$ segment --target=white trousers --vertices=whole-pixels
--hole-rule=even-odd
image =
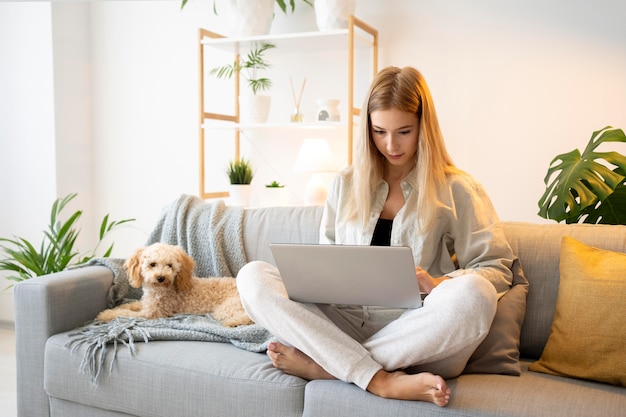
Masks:
[[[289,300],[283,283],[277,268],[267,262],[255,261],[244,266],[237,275],[237,284],[245,310],[254,321],[267,329],[283,343],[295,347],[307,355],[334,377],[366,389],[374,375],[381,369],[391,371],[410,368],[411,372],[428,371],[446,378],[458,376],[463,370],[469,358],[487,334],[496,311],[497,295],[494,286],[481,276],[475,274],[458,277],[444,281],[426,297],[422,309],[393,309],[377,307],[344,306],[300,303]]]

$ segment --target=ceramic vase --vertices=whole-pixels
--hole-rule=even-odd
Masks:
[[[270,107],[271,97],[267,95],[255,94],[257,95],[250,94],[239,96],[239,120],[241,124],[262,123],[267,122]]]
[[[326,31],[340,29],[344,29],[348,27],[349,16],[354,14],[356,6],[356,0],[315,0],[314,6],[317,26],[320,31]]]
[[[238,37],[264,35],[269,33],[271,26],[273,17],[275,0],[229,0],[229,12],[228,14],[232,36]]]

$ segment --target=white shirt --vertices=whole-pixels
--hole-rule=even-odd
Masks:
[[[448,191],[439,203],[435,222],[431,231],[424,235],[418,231],[417,193],[414,172],[402,180],[401,187],[404,195],[405,203],[392,221],[391,246],[408,246],[412,249],[415,265],[427,270],[434,278],[445,275],[452,277],[475,273],[489,280],[495,287],[500,297],[509,289],[512,281],[511,267],[514,257],[491,201],[482,186],[469,175],[461,173],[448,175]],[[350,197],[347,192],[351,187],[351,168],[336,177],[331,187],[323,214],[320,228],[320,243],[369,245],[389,191],[388,184],[382,180],[372,200],[372,213],[365,229],[357,222],[347,220]]]

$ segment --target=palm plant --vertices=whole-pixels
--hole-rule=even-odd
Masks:
[[[45,275],[61,271],[70,266],[87,262],[94,257],[99,246],[107,234],[120,225],[136,219],[128,219],[117,221],[109,221],[108,213],[103,219],[100,226],[98,243],[94,249],[88,253],[81,255],[75,247],[76,240],[81,230],[76,229],[76,223],[83,213],[79,210],[73,213],[66,221],[62,222],[59,218],[63,208],[78,195],[75,193],[58,199],[53,203],[51,211],[50,222],[38,250],[27,240],[21,237],[7,238],[0,238],[0,250],[4,255],[0,262],[0,270],[9,271],[18,275],[7,276],[7,279],[18,282],[37,276]],[[109,257],[113,248],[113,242],[102,256]]]
[[[609,142],[626,142],[626,136],[622,130],[608,126],[593,133],[589,142],[582,154],[577,148],[570,152],[558,155],[551,161],[547,174],[544,179],[546,190],[538,202],[540,216],[547,219],[553,219],[558,222],[575,223],[626,224],[626,157],[617,152],[597,152],[598,145]]]
[[[252,90],[254,96],[260,91],[268,90],[272,85],[272,81],[267,78],[258,76],[258,71],[270,68],[271,66],[264,58],[265,51],[275,47],[275,45],[268,43],[263,43],[260,46],[250,50],[245,58],[240,58],[231,64],[213,68],[209,73],[219,78],[231,78],[235,72],[244,73],[244,77],[247,81],[249,86]]]

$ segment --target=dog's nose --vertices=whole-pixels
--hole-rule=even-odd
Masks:
[[[157,276],[157,280],[159,283],[163,283],[165,280],[165,278],[163,276],[159,276],[158,278]]]

